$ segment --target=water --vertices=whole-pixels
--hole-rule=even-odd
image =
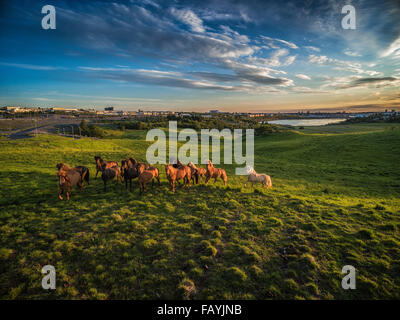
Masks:
[[[268,121],[268,123],[273,124],[283,125],[296,126],[320,126],[329,124],[342,122],[346,120],[347,119],[337,118],[330,118],[326,119],[298,119],[278,120]]]

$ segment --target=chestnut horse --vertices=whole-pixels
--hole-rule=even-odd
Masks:
[[[223,180],[224,184],[225,185],[226,185],[227,179],[226,171],[224,169],[218,168],[213,167],[211,160],[208,160],[206,177],[205,184],[207,184],[210,179],[213,178],[215,179],[215,182],[217,182],[217,179],[220,178]]]
[[[191,180],[193,184],[193,185],[198,183],[199,177],[196,169],[188,165],[187,166],[183,164],[178,160],[174,160],[177,162],[171,165],[173,166],[173,167],[178,169],[181,168],[189,167],[189,168],[191,172],[189,180]]]
[[[152,180],[152,185],[154,185],[154,179],[157,179],[160,186],[159,171],[159,169],[155,167],[149,167],[148,169],[144,169],[144,166],[141,166],[139,169],[140,174],[138,180],[140,188],[140,194],[141,194],[146,191],[145,188],[146,184],[151,180]]]
[[[113,166],[118,166],[118,163],[114,161],[109,161],[107,162],[103,160],[100,156],[96,156],[94,157],[96,164],[96,173],[95,178],[97,178],[98,172],[102,172],[104,170],[103,167],[104,167],[103,165],[105,164],[105,169],[107,169]]]
[[[187,166],[180,166],[179,168],[175,168],[174,165],[168,164],[170,165],[164,165],[167,178],[168,179],[170,183],[170,187],[173,192],[175,192],[175,181],[179,181],[181,179],[185,180],[184,181],[184,185],[190,186],[191,173],[191,169]]]
[[[196,184],[198,183],[199,179],[206,176],[207,171],[206,169],[201,167],[197,167],[193,162],[189,162],[188,165],[190,168],[195,170]]]

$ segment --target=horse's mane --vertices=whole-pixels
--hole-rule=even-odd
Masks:
[[[71,170],[72,168],[67,165],[68,164],[62,163],[58,163],[56,166],[57,169],[60,170]]]
[[[136,159],[132,157],[128,159],[132,162],[133,166],[134,165],[138,163]]]

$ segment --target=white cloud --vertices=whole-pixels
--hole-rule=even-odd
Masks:
[[[320,52],[320,49],[316,47],[312,46],[307,46],[303,47],[306,48],[306,49],[311,51]]]
[[[278,48],[278,45],[277,47],[276,42],[283,44],[293,49],[297,49],[298,47],[297,45],[291,42],[280,39],[267,37],[268,36],[261,36],[263,39],[267,41],[270,47],[274,48]]]
[[[357,62],[352,62],[346,61],[330,58],[326,56],[322,56],[310,55],[309,58],[309,62],[318,64],[323,65],[329,65],[334,66],[333,70],[338,70],[356,73],[359,74],[365,74],[371,76],[383,76],[382,72],[378,72],[373,70],[364,70],[362,64]]]
[[[326,56],[322,56],[310,55],[309,57],[309,61],[312,63],[323,64],[327,62],[329,62],[333,59],[331,59]]]
[[[348,49],[347,48],[344,52],[344,54],[345,54],[349,56],[356,57],[361,57],[362,55],[356,52],[352,51]]]
[[[387,57],[393,54],[397,56],[398,55],[400,55],[400,37],[399,37],[391,43],[388,48],[387,48],[381,53],[381,57]]]
[[[308,76],[303,74],[296,74],[295,76],[298,78],[305,80],[310,80],[312,79]]]
[[[177,19],[186,24],[190,26],[191,30],[195,32],[204,33],[205,29],[203,25],[203,22],[192,10],[188,9],[183,9],[181,10],[173,8],[172,7],[171,12]]]

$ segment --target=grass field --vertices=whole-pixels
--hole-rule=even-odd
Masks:
[[[169,191],[165,174],[161,169],[162,184],[139,196],[137,183],[132,193],[112,184],[104,195],[101,179],[95,180],[80,193],[75,190],[69,202],[57,200],[56,162],[88,166],[92,176],[95,171],[93,156],[99,155],[108,160],[120,160],[129,156],[145,161],[145,131],[109,131],[108,139],[94,140],[87,138],[78,140],[48,135],[18,140],[0,139],[0,284],[0,297],[5,299],[295,299],[365,299],[400,298],[400,126],[393,124],[355,124],[288,130],[255,139],[256,171],[270,174],[273,184],[273,189],[243,188],[244,177],[234,176],[234,166],[227,166],[228,186],[224,187],[222,183],[192,186],[189,190],[178,188],[175,195]],[[41,288],[41,267],[47,264],[55,266],[57,274],[57,290],[48,292]],[[357,290],[341,289],[341,268],[349,263],[357,269]]]

